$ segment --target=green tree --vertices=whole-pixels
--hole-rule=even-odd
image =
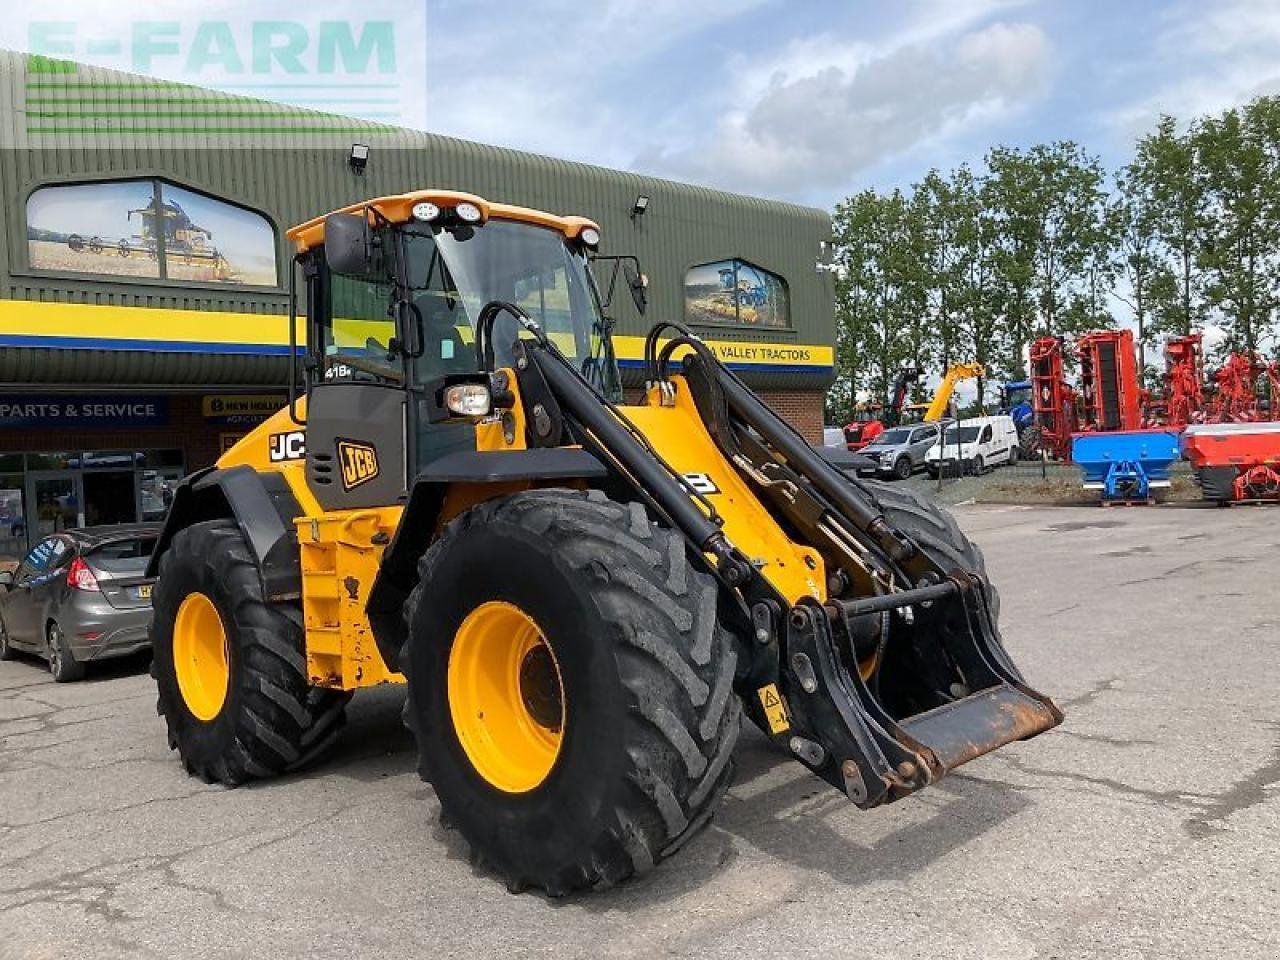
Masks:
[[[1175,118],[1162,115],[1154,132],[1138,139],[1133,160],[1126,169],[1129,192],[1143,198],[1150,224],[1158,240],[1157,263],[1153,266],[1144,307],[1149,313],[1146,325],[1150,337],[1188,334],[1202,325],[1205,313],[1203,274],[1198,255],[1205,222],[1206,200],[1204,179],[1197,172],[1196,146],[1191,134],[1180,133]]]
[[[1150,184],[1143,179],[1140,171],[1131,163],[1117,174],[1115,196],[1108,208],[1107,217],[1108,229],[1115,245],[1115,269],[1123,282],[1113,289],[1113,294],[1130,309],[1138,343],[1140,367],[1145,370],[1147,347],[1151,341],[1150,323],[1153,299],[1172,276],[1164,262],[1158,231],[1158,214]]]
[[[838,276],[836,288],[837,356],[841,374],[849,380],[842,392],[850,402],[861,392],[876,400],[886,397],[895,372],[906,363],[926,363],[932,347],[932,329],[928,320],[925,260],[927,243],[917,211],[900,191],[882,196],[869,189],[838,205],[833,220]]]
[[[1205,292],[1208,303],[1219,312],[1229,348],[1253,352],[1272,327],[1280,289],[1280,121],[1280,98],[1260,98],[1239,109],[1229,109],[1219,116],[1202,118],[1194,127],[1191,138],[1196,152],[1195,178],[1205,198],[1202,237],[1195,262],[1205,273]]]
[[[988,173],[983,186],[983,201],[997,223],[998,253],[996,260],[1004,319],[1004,373],[1023,374],[1022,353],[1034,335],[1068,333],[1082,324],[1096,326],[1109,273],[1105,266],[1111,241],[1105,215],[1104,171],[1099,162],[1070,140],[1034,146],[1025,150],[996,146],[987,156]]]

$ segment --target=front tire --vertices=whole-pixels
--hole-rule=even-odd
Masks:
[[[728,786],[742,709],[733,688],[737,647],[717,619],[718,584],[691,563],[681,536],[652,522],[640,504],[620,505],[595,492],[549,490],[521,493],[481,504],[452,522],[419,563],[420,580],[406,607],[410,640],[401,660],[410,684],[406,716],[418,742],[421,777],[433,784],[444,820],[457,827],[479,861],[498,874],[513,891],[535,886],[556,897],[577,889],[610,885],[647,870],[705,825]],[[475,655],[475,624],[500,611],[519,613],[508,650],[494,639],[490,656]],[[526,667],[538,642],[541,677],[554,679],[526,690]],[[477,670],[496,679],[487,692],[467,685]],[[542,727],[538,737],[515,737],[512,726]]]
[[[910,478],[913,472],[913,466],[909,455],[905,455],[900,457],[894,464],[893,471],[894,476],[900,480],[905,480]]]
[[[253,778],[269,777],[297,767],[326,750],[342,725],[347,694],[309,686],[301,614],[295,607],[265,601],[255,563],[234,520],[200,522],[178,532],[161,560],[160,575],[153,592],[152,673],[158,688],[157,712],[165,718],[170,749],[177,749],[187,772],[205,781],[236,785]]]

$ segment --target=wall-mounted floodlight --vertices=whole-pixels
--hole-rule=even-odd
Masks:
[[[370,153],[370,147],[365,144],[361,144],[357,143],[352,145],[349,160],[349,165],[352,171],[357,175],[363,175],[369,159]]]
[[[632,220],[644,215],[648,208],[651,199],[645,195],[638,195],[634,203],[630,216]]]

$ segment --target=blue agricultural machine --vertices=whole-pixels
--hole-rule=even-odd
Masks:
[[[1177,431],[1165,429],[1079,433],[1072,437],[1071,459],[1083,469],[1083,489],[1100,491],[1102,505],[1152,503],[1154,490],[1170,487],[1169,468],[1180,456]]]
[[[1034,423],[1034,411],[1031,394],[1032,384],[1030,379],[1000,383],[1000,412],[1011,417],[1020,435]]]

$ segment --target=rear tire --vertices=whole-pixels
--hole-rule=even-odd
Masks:
[[[295,769],[328,749],[342,726],[348,694],[309,686],[301,615],[297,608],[264,600],[255,562],[234,520],[200,522],[178,532],[160,563],[160,576],[153,590],[152,673],[158,688],[157,712],[165,718],[170,749],[177,749],[187,772],[205,781],[233,785]],[[175,621],[185,600],[200,593],[213,605],[222,629],[226,682],[224,699],[189,704],[183,694],[174,657]]]
[[[641,505],[614,503],[595,491],[545,490],[520,493],[481,504],[451,522],[419,564],[419,583],[406,605],[410,641],[400,660],[408,675],[409,695],[406,716],[418,742],[421,776],[435,787],[443,820],[458,828],[479,862],[499,875],[513,892],[535,886],[556,897],[581,888],[608,886],[650,869],[707,823],[729,784],[742,709],[733,688],[737,650],[733,638],[717,622],[718,584],[690,563],[683,538],[651,521]],[[562,711],[557,753],[539,780],[519,792],[504,790],[473,763],[459,731],[487,707],[455,717],[449,698],[454,650],[467,644],[460,631],[479,608],[496,603],[515,606],[536,625],[557,666]],[[521,674],[520,694],[531,708]]]
[[[46,629],[47,653],[49,668],[55,682],[61,683],[74,682],[82,679],[85,674],[85,665],[76,661],[61,629],[56,622],[51,622]]]
[[[0,661],[9,661],[15,659],[16,654],[10,643],[6,627],[2,619],[0,621]]]

